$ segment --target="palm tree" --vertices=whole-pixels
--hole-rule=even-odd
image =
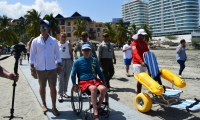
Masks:
[[[104,24],[103,33],[108,33],[109,35],[109,39],[111,42],[115,42],[115,30],[114,27],[116,26],[110,23],[106,23]]]
[[[141,29],[144,29],[148,35],[145,37],[145,41],[149,42],[150,41],[152,40],[152,34],[153,32],[151,27],[146,24],[143,24],[141,27]]]
[[[26,32],[28,34],[32,37],[35,37],[39,35],[40,33],[40,32],[39,28],[40,24],[39,25],[41,13],[38,13],[35,9],[31,9],[33,10],[27,11],[27,12],[24,16],[25,20]]]
[[[56,35],[56,31],[58,30],[58,24],[59,24],[58,20],[54,18],[52,13],[48,15],[49,14],[47,14],[42,18],[49,21],[50,25],[50,30],[51,28],[50,33],[52,35]]]
[[[128,26],[123,23],[123,20],[119,20],[117,25],[116,26],[116,30],[115,28],[116,32],[116,36],[115,37],[118,44],[120,44],[120,45],[125,43],[126,40],[127,42],[128,36]]]
[[[128,27],[128,36],[130,39],[133,35],[137,34],[138,29],[137,28],[135,24],[134,23],[132,24]]]
[[[14,40],[17,40],[18,36],[17,35],[10,26],[9,23],[10,20],[11,22],[11,18],[9,18],[5,15],[1,16],[0,17],[0,39],[4,41],[9,45],[12,45]]]
[[[81,32],[85,31],[86,29],[86,25],[85,21],[80,19],[76,19],[75,21],[74,19],[73,26],[74,27],[73,31],[72,31],[74,36],[78,38],[77,39],[81,37]]]

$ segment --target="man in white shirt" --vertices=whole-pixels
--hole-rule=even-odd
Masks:
[[[41,20],[40,23],[40,32],[41,32],[40,36],[39,36],[33,40],[30,51],[30,59],[31,75],[35,78],[37,78],[38,76],[40,88],[39,90],[43,105],[42,108],[43,112],[47,112],[46,99],[45,101],[46,91],[46,87],[47,79],[50,88],[52,101],[52,111],[55,116],[59,116],[59,112],[56,107],[56,90],[57,74],[60,74],[61,72],[61,61],[58,44],[56,39],[48,34],[49,30],[50,30],[49,25],[50,25],[48,21],[46,20]],[[57,61],[57,66],[56,64]]]
[[[131,76],[129,74],[129,66],[131,65],[132,57],[132,50],[131,43],[131,39],[128,39],[127,42],[128,43],[123,46],[123,50],[124,54],[123,52],[124,63],[126,66],[126,73],[127,77]]]

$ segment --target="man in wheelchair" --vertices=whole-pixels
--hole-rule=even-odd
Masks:
[[[105,80],[103,74],[100,69],[97,59],[91,56],[91,46],[88,44],[83,44],[81,53],[82,51],[83,56],[78,59],[74,62],[71,75],[71,79],[73,84],[74,91],[77,92],[78,90],[78,86],[79,84],[80,90],[81,88],[82,93],[90,94],[91,92],[91,99],[94,113],[94,118],[95,120],[99,120],[99,115],[103,116],[108,113],[101,108],[101,105],[105,97],[107,88],[105,82]],[[77,72],[79,73],[79,77],[80,79],[78,82],[78,85],[76,84],[76,76]],[[100,93],[98,104],[97,103],[97,91],[101,92]],[[100,78],[99,80],[97,77],[97,73]]]

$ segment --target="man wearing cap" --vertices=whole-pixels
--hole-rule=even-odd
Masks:
[[[91,99],[93,107],[94,118],[95,120],[98,119],[98,115],[105,115],[105,111],[101,108],[101,104],[103,101],[106,94],[106,87],[104,78],[103,74],[100,69],[99,64],[97,59],[93,57],[91,57],[91,47],[89,44],[85,44],[80,48],[82,48],[82,52],[81,50],[83,56],[80,57],[74,62],[71,75],[71,79],[73,84],[73,88],[77,93],[78,89],[76,82],[76,74],[79,73],[79,75],[80,81],[79,79],[78,84],[80,87],[81,91],[86,93],[89,94],[91,93]],[[100,97],[97,105],[97,89],[100,93]],[[97,77],[97,73],[100,78],[99,80]]]
[[[40,36],[39,36],[33,40],[30,51],[30,63],[31,75],[35,78],[39,77],[38,78],[39,80],[38,81],[40,86],[39,90],[42,101],[42,108],[43,112],[47,112],[46,99],[46,85],[47,81],[50,88],[51,97],[52,101],[52,111],[55,116],[59,116],[59,112],[56,107],[56,90],[57,74],[60,74],[61,72],[61,61],[58,44],[56,39],[48,34],[49,30],[50,30],[49,26],[49,22],[46,20],[41,20],[40,23],[40,32],[41,32]]]
[[[104,73],[106,83],[108,88],[108,91],[110,91],[110,80],[114,74],[114,68],[113,64],[116,64],[116,60],[113,46],[111,44],[109,41],[109,37],[108,33],[104,33],[103,36],[103,41],[100,45],[98,49],[98,55],[99,55],[98,57],[100,66],[102,67],[103,75]],[[113,61],[114,59],[114,63]]]
[[[147,36],[147,33],[143,30],[145,29],[139,29],[137,34],[133,36],[136,38],[138,38],[132,42],[132,56],[133,70],[134,74],[137,74],[142,72],[146,72],[147,70],[146,66],[144,62],[143,55],[143,53],[149,51],[147,43],[144,40],[146,34]],[[137,83],[137,94],[141,93],[142,83],[141,85],[138,81]]]
[[[92,56],[96,58],[97,58],[97,56],[94,48],[91,42],[87,40],[89,39],[87,39],[88,37],[88,33],[86,32],[82,32],[81,35],[82,36],[81,39],[82,39],[81,42],[78,43],[74,49],[74,51],[73,51],[75,59],[78,59],[77,52],[79,51],[80,53],[80,57],[83,55],[81,51],[83,51],[81,49],[82,45],[87,43],[88,44],[92,47]]]

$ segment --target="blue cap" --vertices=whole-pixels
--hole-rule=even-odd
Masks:
[[[48,27],[50,25],[49,21],[45,20],[42,20],[41,19],[40,24],[45,23]]]
[[[82,46],[82,50],[87,49],[91,49],[91,46],[89,44],[85,44],[83,45]]]

